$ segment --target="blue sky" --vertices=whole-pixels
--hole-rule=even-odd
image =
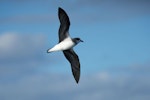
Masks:
[[[149,80],[150,72],[150,15],[149,6],[150,2],[147,0],[104,0],[69,0],[65,1],[47,0],[1,0],[0,3],[0,62],[0,100],[50,100],[48,99],[56,100],[64,100],[68,99],[77,100],[101,100],[108,100],[112,99],[117,100],[150,100],[150,82]],[[46,53],[47,49],[50,48],[58,42],[58,34],[59,22],[57,14],[58,10],[58,7],[62,7],[66,11],[70,18],[71,24],[69,33],[73,37],[79,37],[85,42],[77,45],[74,49],[79,56],[81,64],[81,78],[78,86],[74,81],[68,61],[66,60],[61,52],[57,52],[49,54]]]

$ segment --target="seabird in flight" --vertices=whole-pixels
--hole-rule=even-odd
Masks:
[[[67,60],[70,62],[72,70],[72,73],[77,83],[79,82],[80,74],[80,64],[79,60],[78,55],[74,52],[73,47],[79,43],[80,42],[84,42],[79,38],[71,38],[69,34],[69,30],[70,22],[69,18],[67,14],[63,9],[59,7],[58,10],[58,16],[60,21],[59,36],[59,43],[54,46],[54,47],[47,50],[47,53],[50,53],[56,51],[63,51],[63,53]]]

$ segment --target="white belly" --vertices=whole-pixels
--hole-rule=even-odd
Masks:
[[[62,50],[66,50],[71,48],[75,45],[69,36],[68,38],[67,38],[58,44],[56,45],[52,48],[47,51],[49,52],[58,51]]]

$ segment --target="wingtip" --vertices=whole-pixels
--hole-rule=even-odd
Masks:
[[[58,10],[59,14],[64,13],[67,15],[67,14],[64,9],[63,9],[60,7],[58,7]]]
[[[75,80],[78,85],[79,81],[80,80]]]
[[[60,8],[62,7],[58,7],[58,10],[62,9]]]
[[[60,7],[58,7],[58,10],[60,11],[64,10]]]
[[[79,83],[80,75],[73,75],[75,80],[77,84]]]

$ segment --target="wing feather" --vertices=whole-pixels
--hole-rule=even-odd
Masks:
[[[60,22],[59,35],[59,42],[63,41],[69,34],[68,34],[70,23],[69,17],[68,16],[66,12],[61,8],[57,9],[59,10],[58,13],[59,18]]]
[[[78,56],[73,50],[74,49],[71,49],[63,51],[64,54],[67,60],[70,62],[72,70],[72,73],[77,83],[79,82],[80,74],[80,64]]]

